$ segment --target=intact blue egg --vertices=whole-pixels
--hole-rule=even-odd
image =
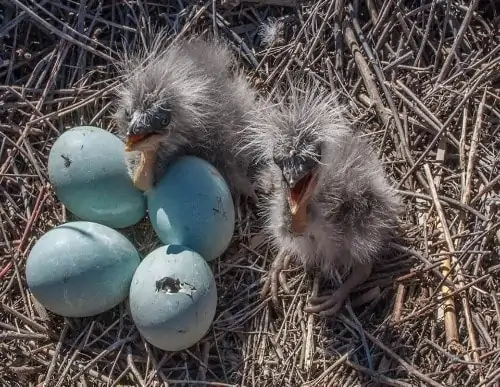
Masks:
[[[217,304],[217,293],[215,281],[211,270],[204,258],[186,247],[178,245],[168,245],[156,249],[145,257],[137,269],[133,277],[129,296],[130,310],[133,320],[143,337],[149,342],[158,348],[170,351],[178,351],[190,347],[200,340],[208,330],[214,318]]]
[[[208,261],[212,261],[224,252],[229,246],[235,228],[235,212],[232,197],[228,186],[223,177],[215,167],[203,159],[191,156],[186,156],[180,158],[168,166],[166,173],[151,192],[147,196],[149,214],[152,225],[162,242],[166,244],[177,244],[186,246],[197,252]]]
[[[75,215],[82,220],[97,222],[115,228],[125,228],[137,223],[146,215],[146,200],[142,192],[134,187],[132,180],[127,171],[124,146],[123,142],[116,136],[100,128],[88,126],[80,126],[65,132],[56,140],[49,154],[48,167],[49,179],[59,200]]]
[[[29,288],[37,300],[49,310],[57,314],[68,317],[84,317],[99,314],[117,305],[127,297],[134,272],[140,262],[139,254],[130,241],[117,231],[101,224],[83,221],[76,221],[61,225],[49,231],[40,238],[31,250],[26,263],[26,277]]]

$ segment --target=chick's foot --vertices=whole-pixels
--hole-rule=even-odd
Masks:
[[[344,283],[335,291],[327,295],[312,297],[308,300],[310,305],[305,307],[304,311],[308,313],[317,313],[322,316],[333,316],[338,312],[354,288],[358,285],[366,281],[370,275],[372,270],[372,263],[365,263],[355,267]]]
[[[283,291],[287,294],[291,293],[290,292],[285,274],[283,271],[288,269],[290,262],[290,256],[281,252],[275,258],[270,269],[269,274],[265,282],[261,291],[261,298],[265,299],[270,291],[272,303],[276,306],[278,306],[278,293],[280,286]]]

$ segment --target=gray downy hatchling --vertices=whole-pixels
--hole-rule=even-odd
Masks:
[[[300,261],[306,269],[319,273],[325,280],[334,280],[337,269],[344,269],[348,274],[342,285],[331,294],[310,298],[305,311],[322,315],[334,315],[355,287],[365,281],[371,273],[373,264],[387,245],[397,226],[402,205],[386,178],[381,163],[367,142],[353,133],[343,118],[341,109],[332,95],[321,95],[313,85],[305,86],[305,90],[299,91],[298,85],[293,85],[287,102],[274,105],[264,104],[254,115],[254,122],[244,130],[245,147],[252,149],[255,159],[264,165],[257,180],[259,185],[258,192],[265,192],[259,203],[263,214],[265,231],[278,252],[261,294],[265,298],[270,290],[272,300],[276,304],[279,286],[287,290],[286,280],[283,272],[292,258]]]
[[[240,71],[236,69],[236,63],[228,45],[221,40],[196,38],[184,39],[168,44],[166,33],[160,33],[153,39],[152,43],[131,54],[125,53],[118,66],[123,82],[117,90],[115,119],[119,132],[126,141],[128,171],[136,186],[145,192],[155,185],[165,172],[166,166],[178,156],[193,155],[207,160],[219,170],[227,182],[234,197],[247,196],[255,198],[253,189],[248,177],[249,164],[245,153],[236,151],[235,142],[242,127],[246,126],[245,113],[248,109],[252,110],[255,99],[254,92],[248,85]]]

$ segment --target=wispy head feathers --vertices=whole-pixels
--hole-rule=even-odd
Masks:
[[[288,96],[281,97],[281,101],[274,103],[262,101],[258,109],[250,113],[254,117],[251,123],[242,134],[243,147],[253,150],[254,156],[257,160],[262,159],[272,160],[276,152],[281,150],[287,152],[293,149],[301,149],[307,153],[307,144],[321,144],[326,146],[330,143],[334,143],[351,130],[343,118],[343,109],[338,103],[335,95],[328,92],[321,92],[311,83],[300,84],[296,82],[289,90]]]
[[[167,45],[168,39],[164,33],[159,33],[150,43],[148,42],[133,53],[125,53],[117,66],[123,77],[123,84],[117,89],[118,103],[116,118],[119,127],[127,111],[146,110],[152,105],[157,104],[168,103],[172,111],[172,128],[182,125],[186,131],[195,128],[199,130],[205,128],[212,114],[216,114],[216,101],[212,97],[214,84],[218,77],[227,76],[228,68],[231,64],[232,58],[228,50],[219,43],[202,41],[195,39],[173,42]]]
[[[160,110],[167,110],[170,114],[170,122],[160,130],[168,132],[157,151],[160,160],[168,160],[179,155],[190,154],[206,159],[218,168],[234,191],[239,189],[239,182],[245,180],[246,160],[241,160],[234,150],[234,143],[238,137],[237,132],[247,124],[243,117],[246,109],[253,109],[254,93],[237,68],[230,46],[220,39],[210,38],[170,39],[166,32],[160,32],[153,37],[141,39],[140,48],[123,53],[121,62],[117,64],[124,82],[117,90],[117,106],[115,119],[121,133],[126,132],[132,114],[149,116]]]

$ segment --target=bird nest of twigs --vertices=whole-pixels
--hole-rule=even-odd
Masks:
[[[254,0],[238,4],[233,2],[53,1],[10,0],[0,7],[0,266],[0,384],[8,386],[133,385],[295,386],[438,385],[494,386],[500,383],[499,203],[500,15],[494,0],[404,1],[379,0],[357,1],[332,0],[310,1]],[[291,293],[281,295],[279,309],[258,296],[274,254],[260,231],[256,215],[248,208],[239,210],[234,241],[225,255],[213,263],[219,298],[216,319],[204,339],[190,349],[173,354],[158,350],[142,340],[123,304],[95,318],[64,319],[48,312],[35,301],[27,289],[24,269],[27,255],[39,236],[70,217],[49,186],[46,167],[49,150],[60,133],[74,125],[91,124],[114,131],[111,115],[114,89],[120,82],[112,65],[124,44],[138,44],[152,23],[170,28],[175,37],[207,32],[224,36],[232,45],[251,82],[266,96],[298,74],[316,82],[319,87],[337,92],[356,130],[371,140],[407,207],[396,252],[381,259],[370,279],[359,288],[337,317],[324,319],[302,312],[308,298],[319,286],[296,265],[287,272]],[[144,256],[159,243],[147,221],[126,231]]]

